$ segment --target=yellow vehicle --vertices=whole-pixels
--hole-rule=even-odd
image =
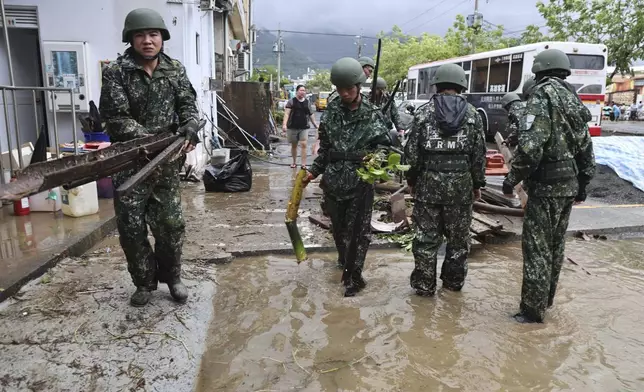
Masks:
[[[319,92],[318,97],[315,102],[316,110],[318,112],[326,109],[327,105],[327,100],[331,93],[332,92]]]

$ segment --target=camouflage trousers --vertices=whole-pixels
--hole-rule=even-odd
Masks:
[[[563,261],[565,248],[565,236],[568,226],[573,203],[573,197],[538,197],[530,196],[528,202],[524,219],[522,239],[523,267],[523,274],[522,295],[520,309],[523,314],[535,321],[543,321],[547,307],[552,306]]]
[[[369,246],[371,242],[371,220],[374,197],[374,189],[372,185],[364,184],[363,192],[358,192],[357,197],[347,200],[336,200],[332,195],[326,194],[325,198],[327,210],[331,218],[333,238],[338,252],[338,263],[346,266],[347,262],[354,261],[354,270],[356,274],[361,273],[364,267],[364,263]],[[355,255],[347,254],[355,246]],[[348,260],[351,256],[355,260]]]
[[[150,176],[147,180],[135,187],[129,195],[122,197],[115,196],[114,204],[120,243],[124,251],[133,283],[138,287],[146,287],[156,290],[157,282],[172,283],[180,278],[181,266],[181,255],[185,229],[185,223],[182,215],[179,173],[182,166],[182,159],[163,166],[160,171]],[[119,186],[135,173],[133,169],[113,175],[115,188]],[[153,251],[148,238],[148,224],[155,239],[155,248]]]
[[[413,244],[413,252],[415,264],[415,268],[410,277],[410,284],[413,289],[432,294],[436,292],[437,256],[445,235],[447,242],[445,259],[443,263],[440,277],[443,282],[443,286],[452,290],[459,290],[463,287],[468,268],[467,259],[470,248],[470,228],[472,217],[472,205],[440,205],[415,203],[412,219],[416,226],[417,231]]]

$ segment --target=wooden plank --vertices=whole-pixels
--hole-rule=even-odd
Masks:
[[[500,192],[493,189],[488,188],[484,188],[480,190],[482,199],[493,204],[500,205],[513,208],[519,208],[521,205],[521,201],[514,197],[509,197],[504,195]]]
[[[470,227],[470,231],[478,236],[490,234],[494,232],[495,231],[493,228],[478,221],[473,219]]]
[[[102,178],[131,167],[135,167],[142,157],[148,158],[164,149],[180,136],[167,133],[138,139],[122,143],[117,143],[107,148],[75,156],[70,156],[50,161],[33,164],[18,172],[16,176],[16,182],[0,185],[0,200],[18,200],[23,197],[56,187],[71,183],[90,182],[98,178]]]
[[[500,223],[488,218],[483,215],[476,212],[473,212],[473,220],[475,220],[490,227],[491,228],[495,231],[503,229],[503,225]]]
[[[332,226],[331,227],[331,223],[330,219],[324,216],[320,215],[311,215],[309,216],[309,220],[312,224],[313,223],[326,230],[330,230]]]

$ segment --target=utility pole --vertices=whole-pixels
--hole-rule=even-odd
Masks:
[[[472,38],[471,45],[471,49],[473,55],[476,51],[476,36],[478,32],[481,27],[482,14],[478,13],[479,5],[479,0],[475,0],[474,13],[468,16],[467,20],[468,24],[468,27],[474,29],[474,34]]]
[[[362,55],[362,49],[363,45],[362,40],[362,32],[361,30],[361,34],[357,36],[356,37],[357,41],[356,42],[358,53],[358,57],[359,59]]]
[[[277,54],[277,90],[280,91],[281,87],[281,54],[284,50],[284,47],[281,34],[281,29],[279,23],[278,25],[278,32],[277,41],[276,43],[273,47],[273,51],[278,53]]]

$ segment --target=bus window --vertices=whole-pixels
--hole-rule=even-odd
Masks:
[[[469,71],[471,68],[471,62],[469,61],[463,63],[463,67],[464,71]]]
[[[579,90],[578,89],[578,94],[602,94],[602,86],[598,84],[591,84],[593,85],[589,85],[585,86]]]
[[[471,93],[483,93],[487,92],[487,80],[489,64],[489,59],[482,59],[480,60],[473,61],[472,68],[472,73]]]
[[[416,91],[416,79],[409,79],[407,85],[408,83],[408,88],[407,93],[408,91],[408,99],[416,99],[416,95],[415,97]]]
[[[468,92],[469,90],[470,75],[468,74],[464,75],[466,76],[466,84],[468,85],[468,89],[467,87],[464,92]]]
[[[488,92],[502,93],[507,91],[508,76],[510,69],[510,55],[495,57],[490,59],[490,67],[488,88]]]
[[[523,67],[523,53],[512,54],[512,60],[510,74],[509,87],[508,92],[516,91],[519,87],[521,83]]]
[[[568,54],[572,69],[591,70],[602,70],[605,68],[605,64],[604,57],[600,55],[588,55]]]

